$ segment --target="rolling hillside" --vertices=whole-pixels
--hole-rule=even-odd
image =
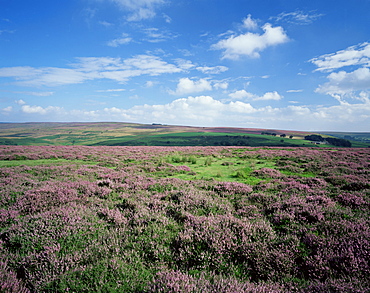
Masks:
[[[262,129],[219,127],[201,127],[179,126],[155,124],[138,124],[132,123],[110,122],[77,123],[0,123],[0,145],[7,145],[122,145],[133,146],[137,145],[160,146],[215,146],[219,145],[246,146],[312,146],[312,143],[304,139],[305,136],[310,135],[315,133],[308,132]],[[340,133],[340,136],[336,136],[335,133],[320,133],[324,136],[328,135],[341,138],[351,137],[352,146],[357,147],[365,147],[370,146],[370,133],[361,133],[361,140],[353,134]],[[324,147],[329,145],[319,145],[317,146]]]

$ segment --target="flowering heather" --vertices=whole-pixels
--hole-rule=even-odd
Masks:
[[[265,292],[370,292],[370,149],[265,148],[217,147],[99,147],[74,146],[0,146],[0,292]],[[231,171],[226,175],[195,179],[195,168],[206,174],[216,174],[214,168]],[[243,176],[235,176],[241,169]]]

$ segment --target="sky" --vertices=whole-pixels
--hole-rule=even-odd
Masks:
[[[97,122],[108,121],[197,126],[214,126],[311,131],[337,131],[370,132],[370,0],[181,0],[66,0],[60,1],[38,0],[0,0],[0,122]]]

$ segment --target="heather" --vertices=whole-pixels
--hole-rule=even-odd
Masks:
[[[370,149],[307,148],[198,147],[18,146],[1,146],[0,151],[0,292],[288,292],[370,292],[370,233],[369,218],[370,196]]]

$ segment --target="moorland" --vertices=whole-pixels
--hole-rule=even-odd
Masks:
[[[254,292],[342,292],[365,293],[370,289],[370,151],[367,133],[316,133],[278,130],[231,128],[215,128],[117,123],[0,123],[0,292],[177,292],[227,292],[231,293]],[[331,144],[348,145],[353,147],[339,147]]]
[[[313,145],[312,141],[304,140],[307,135],[320,135],[324,138],[329,137],[350,141],[352,147],[370,147],[370,133],[347,133],[343,132],[323,133],[304,132],[300,131],[221,127],[200,127],[180,126],[156,124],[145,124],[114,122],[98,122],[94,123],[0,123],[0,145],[110,145],[141,146],[145,145],[152,146],[263,146],[309,147]],[[327,144],[314,144],[319,147],[331,146]]]
[[[147,146],[0,146],[0,292],[247,292],[369,292],[370,248],[370,148],[307,147],[303,148],[219,146],[173,147]]]

